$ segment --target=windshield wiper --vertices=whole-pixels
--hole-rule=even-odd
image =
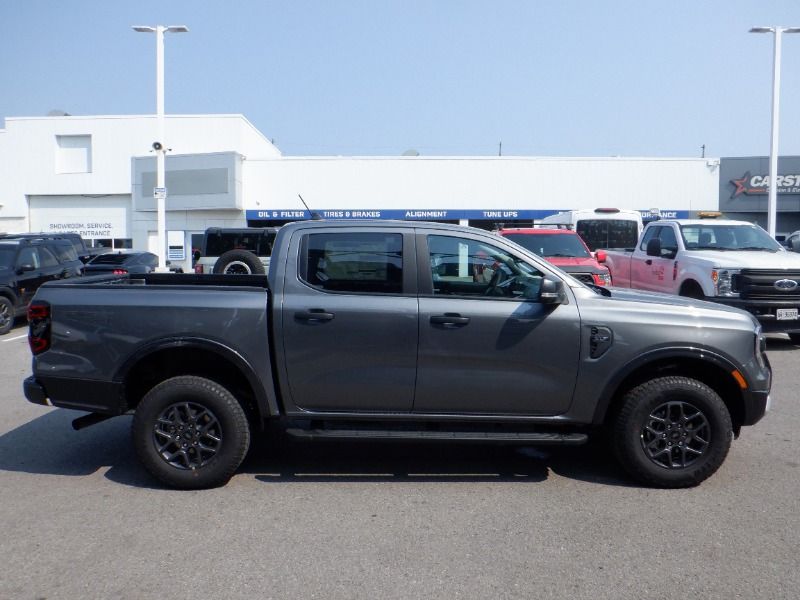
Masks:
[[[754,246],[750,246],[746,247],[738,248],[738,250],[747,251],[763,251],[776,252],[777,250],[773,248],[762,247]]]

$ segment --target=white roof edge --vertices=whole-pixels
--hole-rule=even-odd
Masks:
[[[315,155],[310,156],[292,155],[282,155],[281,160],[400,160],[406,161],[443,160],[476,160],[499,161],[589,161],[610,161],[614,162],[637,161],[656,161],[660,162],[667,161],[681,161],[704,162],[720,160],[716,158],[680,157],[612,157],[596,156],[574,157],[548,156],[495,156],[475,155],[471,156],[455,155],[435,155],[407,157],[398,155],[394,156],[381,155],[351,156],[337,155],[333,156]]]
[[[6,117],[5,121],[46,120],[82,120],[105,119],[127,119],[156,118],[156,114],[141,114],[139,115],[64,115],[40,116]],[[255,128],[243,114],[230,113],[232,114],[166,114],[165,119],[185,118],[189,119],[196,118],[232,118],[241,119],[255,129]]]

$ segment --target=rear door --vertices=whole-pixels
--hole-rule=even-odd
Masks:
[[[416,373],[418,330],[418,303],[413,265],[415,239],[411,227],[403,234],[395,228],[332,228],[319,227],[296,231],[289,243],[288,258],[284,273],[283,295],[279,296],[283,353],[284,380],[294,408],[308,411],[337,412],[408,412],[412,408]]]
[[[414,412],[452,414],[457,413],[523,415],[564,413],[571,403],[579,362],[580,318],[574,301],[558,305],[543,304],[539,299],[539,289],[545,273],[534,264],[505,247],[467,234],[443,231],[439,233],[421,234],[417,243],[420,254],[420,327],[418,373]]]

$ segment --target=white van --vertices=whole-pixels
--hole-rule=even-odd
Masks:
[[[575,230],[587,245],[591,251],[610,248],[634,248],[643,228],[643,221],[640,211],[612,208],[598,208],[565,211],[547,217],[536,222],[536,226],[565,228]]]

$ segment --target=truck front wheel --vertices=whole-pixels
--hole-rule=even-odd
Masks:
[[[250,441],[250,431],[247,417],[242,407],[229,391],[214,381],[195,376],[178,376],[160,383],[147,393],[135,411],[132,427],[132,437],[137,454],[148,471],[157,479],[168,486],[181,489],[199,489],[217,487],[228,482],[246,455]]]
[[[12,329],[15,318],[15,313],[14,306],[10,300],[3,296],[0,296],[0,335],[7,333]]]
[[[732,423],[728,409],[716,392],[702,382],[683,376],[670,376],[651,380],[636,387],[626,394],[614,425],[614,451],[622,466],[639,482],[657,487],[676,488],[696,486],[710,476],[720,467],[728,453],[733,435]]]

